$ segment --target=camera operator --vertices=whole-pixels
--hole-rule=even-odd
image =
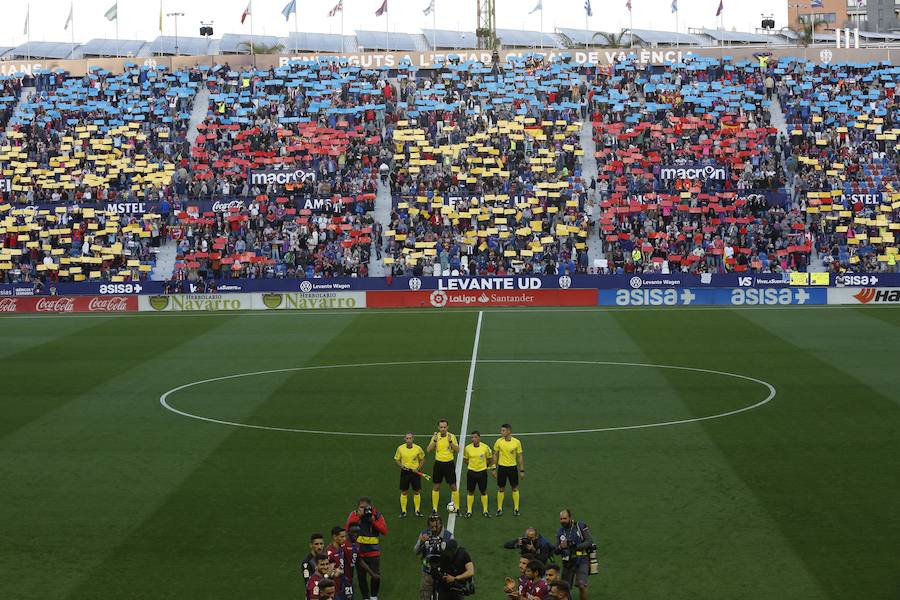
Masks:
[[[438,570],[432,573],[435,579],[438,600],[462,600],[463,596],[474,595],[474,580],[475,568],[469,553],[462,547],[458,543],[455,539],[451,539],[446,544],[438,563]]]
[[[588,577],[591,569],[591,558],[588,556],[596,550],[589,528],[585,523],[573,520],[570,509],[566,509],[560,512],[560,527],[557,532],[558,544],[554,552],[562,557],[563,567],[562,579],[572,586],[578,587],[580,600],[587,600]]]
[[[417,539],[414,549],[415,554],[422,558],[422,575],[419,596],[419,600],[433,600],[435,593],[433,571],[438,568],[442,551],[446,548],[446,543],[453,538],[453,534],[444,528],[442,518],[436,511],[429,518],[429,527],[423,530]]]
[[[370,498],[366,496],[359,497],[357,508],[349,516],[345,528],[349,530],[356,525],[359,529],[357,540],[359,547],[359,556],[364,562],[366,567],[358,571],[358,579],[361,596],[363,600],[376,600],[380,587],[380,535],[387,535],[387,526],[383,515],[373,506]]]
[[[532,554],[540,561],[545,564],[548,563],[553,553],[553,546],[549,541],[537,532],[535,528],[529,527],[525,532],[524,536],[504,543],[504,548],[509,549],[519,549],[522,555],[528,554]]]

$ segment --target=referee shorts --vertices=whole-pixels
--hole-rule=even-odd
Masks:
[[[487,483],[487,470],[475,471],[467,470],[467,492],[473,495],[477,487],[482,495],[486,493]]]
[[[497,479],[498,487],[505,487],[508,481],[512,488],[518,487],[519,479],[519,474],[516,466],[497,466]]]
[[[401,491],[407,491],[410,487],[417,492],[421,490],[421,476],[412,471],[404,469],[405,470],[401,470],[400,479],[400,484],[399,486]]]
[[[456,479],[455,466],[453,461],[435,461],[433,468],[433,483],[439,484],[445,481],[449,484],[455,485],[457,480]]]

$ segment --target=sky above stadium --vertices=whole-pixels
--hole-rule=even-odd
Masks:
[[[70,0],[5,0],[4,17],[0,23],[0,45],[15,46],[27,41],[26,16],[30,5],[30,39],[36,41],[71,41],[72,31],[64,29],[70,9]],[[432,27],[432,17],[422,15],[430,0],[389,0],[389,20],[374,15],[383,0],[344,0],[344,32],[350,34],[357,29],[383,31],[387,25],[391,31],[413,32]],[[177,22],[180,36],[197,36],[201,22],[214,22],[215,38],[225,33],[251,34],[250,17],[241,25],[241,16],[248,5],[248,0],[162,0],[162,12],[184,12]],[[152,40],[159,35],[160,0],[120,0],[118,8],[120,39]],[[760,14],[773,14],[778,27],[786,24],[786,2],[782,0],[724,0],[724,28],[750,32],[759,26]],[[103,15],[115,4],[114,0],[74,0],[74,36],[77,43],[96,38],[116,38],[116,26]],[[294,18],[287,19],[280,13],[289,0],[253,0],[253,34],[285,36],[294,29]],[[297,0],[299,31],[340,33],[341,17],[328,18],[327,13],[339,0]],[[671,9],[673,0],[633,0],[633,28],[675,31],[676,19]],[[476,18],[476,0],[435,0],[437,29],[474,31]],[[497,0],[497,24],[499,28],[539,30],[541,25],[540,11],[529,14],[539,0]],[[585,28],[584,0],[544,0],[543,27],[548,33],[555,27]],[[715,13],[720,0],[677,0],[679,28],[683,33],[690,27],[716,27],[718,23]],[[594,16],[589,19],[588,29],[617,31],[630,25],[625,0],[591,0]],[[163,16],[163,35],[175,35],[175,18]]]

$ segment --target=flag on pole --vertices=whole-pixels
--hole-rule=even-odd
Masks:
[[[542,0],[538,0],[538,1],[534,8],[528,13],[529,15],[534,13],[538,11],[542,11],[543,9],[542,4]]]
[[[73,7],[74,6],[70,5],[70,11],[68,15],[67,19],[65,23],[64,30],[68,30],[69,26],[72,24],[73,18]]]
[[[163,5],[162,0],[160,0],[159,16],[158,25],[159,32],[162,33],[163,31]]]
[[[423,12],[425,17],[426,16],[427,16],[434,12],[435,6],[435,0],[431,0],[429,4],[425,9]]]
[[[24,25],[24,29],[23,33],[26,35],[30,34],[29,33],[30,25],[30,3],[27,8],[26,17]]]
[[[592,9],[591,5],[590,0],[585,0],[585,4],[584,6],[587,18],[588,17],[592,17],[593,15]]]
[[[672,0],[671,11],[674,13],[678,12],[678,6],[677,1],[679,0]]]
[[[379,8],[377,10],[375,14],[376,17],[379,17],[388,12],[388,0],[383,0],[383,2]]]
[[[812,0],[811,3],[810,7],[813,8],[823,8],[823,0]]]
[[[716,14],[717,17],[721,16],[724,7],[723,4],[724,0],[720,0],[718,8]]]
[[[117,2],[107,10],[104,14],[105,18],[111,21],[117,20],[117,14],[118,2]]]
[[[296,0],[291,0],[281,11],[287,22],[291,14],[296,12]]]
[[[627,0],[626,3],[626,7],[629,12],[632,12],[632,5],[631,0]]]
[[[251,6],[252,0],[250,1],[241,16],[241,21],[240,19],[241,24],[244,24],[246,18],[251,15]]]
[[[328,16],[329,17],[334,17],[339,12],[343,12],[343,0],[339,0],[337,4],[329,11]]]

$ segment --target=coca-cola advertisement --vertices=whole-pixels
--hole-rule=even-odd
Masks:
[[[0,298],[0,313],[113,313],[136,312],[138,308],[138,301],[136,296],[44,296],[42,297],[6,297]]]

